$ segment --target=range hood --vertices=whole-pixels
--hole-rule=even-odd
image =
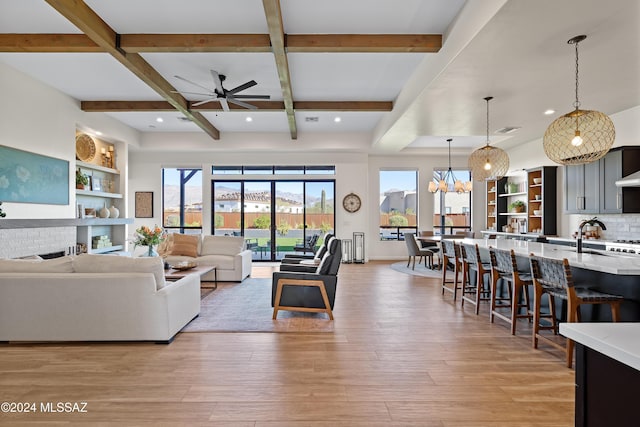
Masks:
[[[615,181],[615,185],[618,187],[640,187],[640,171],[637,171],[619,180]]]

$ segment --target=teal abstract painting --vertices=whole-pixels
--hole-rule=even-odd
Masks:
[[[18,203],[33,203],[63,205],[69,205],[69,161],[50,157],[0,145],[0,201]]]

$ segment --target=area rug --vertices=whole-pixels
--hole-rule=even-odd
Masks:
[[[181,332],[333,332],[334,328],[333,321],[329,320],[325,313],[308,313],[284,311],[279,311],[277,320],[272,320],[273,309],[271,305],[271,278],[248,278],[240,283],[219,283],[216,289],[203,295],[200,315],[183,328]]]
[[[430,278],[441,279],[442,277],[442,272],[439,270],[433,270],[426,267],[422,264],[416,263],[415,268],[416,269],[412,269],[411,266],[407,267],[406,261],[391,264],[391,268],[396,271],[416,276],[426,277]],[[447,272],[447,279],[453,279],[453,272],[449,270]]]

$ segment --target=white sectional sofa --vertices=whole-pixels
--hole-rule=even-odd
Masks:
[[[0,341],[130,341],[147,340],[159,342],[170,342],[176,334],[200,312],[200,281],[198,275],[189,275],[175,282],[165,282],[163,263],[160,257],[148,258],[133,258],[103,255],[85,255],[74,257],[64,257],[51,260],[0,260]]]
[[[158,249],[159,254],[171,265],[186,261],[192,261],[200,265],[217,266],[217,280],[240,282],[251,274],[252,262],[252,252],[246,248],[245,238],[238,236],[184,235],[171,233]],[[214,281],[215,274],[213,271],[202,276],[202,281]]]

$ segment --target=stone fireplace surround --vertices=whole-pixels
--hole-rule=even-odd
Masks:
[[[77,237],[77,226],[105,223],[109,220],[99,219],[90,220],[82,219],[1,219],[0,224],[0,258],[17,258],[61,252],[68,254],[71,249],[76,247]]]

